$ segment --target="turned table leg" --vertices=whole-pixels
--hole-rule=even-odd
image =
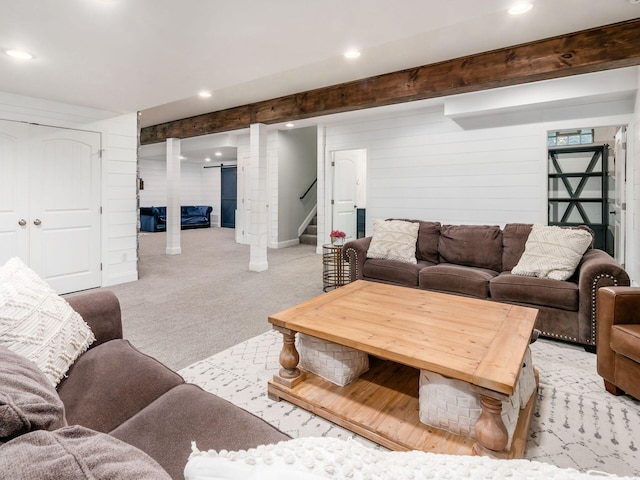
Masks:
[[[299,360],[299,354],[295,346],[295,337],[297,332],[288,329],[277,327],[273,328],[283,334],[283,345],[279,356],[279,360],[281,367],[278,374],[274,375],[274,381],[291,388],[304,379],[304,375],[297,367]]]
[[[507,458],[509,453],[505,450],[508,444],[508,433],[501,416],[502,406],[502,401],[483,395],[480,397],[482,409],[480,416],[476,423],[475,428],[477,440],[473,447],[474,454],[489,456],[495,458]]]
[[[284,378],[291,379],[298,377],[300,375],[300,371],[297,367],[299,360],[299,354],[295,346],[295,338],[296,332],[290,332],[287,333],[283,332],[283,346],[279,358],[280,363],[282,367],[280,370],[280,376]]]

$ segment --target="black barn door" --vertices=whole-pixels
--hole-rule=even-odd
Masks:
[[[235,228],[235,214],[237,206],[237,167],[222,167],[221,172],[221,227]]]

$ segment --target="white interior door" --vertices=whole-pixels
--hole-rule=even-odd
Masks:
[[[614,246],[614,257],[623,267],[625,263],[625,241],[626,209],[626,127],[619,127],[615,134],[614,141],[613,157],[609,163],[609,169],[610,171],[608,180],[609,186],[609,228],[613,228]]]
[[[28,125],[24,123],[5,121],[0,120],[0,265],[4,265],[8,259],[16,256],[29,265],[29,248],[28,241],[29,229],[28,166]]]
[[[347,239],[351,239],[356,238],[356,209],[358,168],[357,159],[351,153],[351,151],[335,151],[333,159],[334,174],[333,191],[333,220],[332,229],[336,229],[345,232]]]
[[[63,293],[101,286],[100,203],[100,147],[101,139],[99,133],[30,125],[30,213],[28,221],[30,232],[30,266],[59,293]]]

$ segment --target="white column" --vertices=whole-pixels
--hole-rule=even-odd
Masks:
[[[166,255],[172,255],[181,254],[181,215],[180,211],[181,205],[181,167],[180,163],[181,151],[180,139],[170,138],[166,142],[167,187],[166,234]]]
[[[331,185],[330,165],[328,165],[326,150],[326,127],[318,124],[317,129],[317,222],[318,228],[317,235],[318,241],[316,247],[316,253],[320,254],[323,252],[322,245],[331,230],[331,202],[332,194],[327,185]]]
[[[267,212],[267,126],[263,124],[251,124],[250,129],[250,176],[248,196],[249,205],[248,210],[248,221],[250,252],[249,270],[258,272],[268,270],[267,252],[268,236],[267,223],[268,219]]]

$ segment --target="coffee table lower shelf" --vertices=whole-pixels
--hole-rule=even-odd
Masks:
[[[420,422],[418,395],[419,370],[370,356],[370,369],[351,384],[341,387],[308,372],[304,372],[305,379],[290,388],[271,379],[268,383],[268,396],[274,400],[285,400],[392,450],[400,451],[417,450],[448,454],[473,455],[472,448],[475,440],[428,426]],[[521,412],[508,458],[523,458],[530,421],[536,397],[534,392],[526,407]]]

